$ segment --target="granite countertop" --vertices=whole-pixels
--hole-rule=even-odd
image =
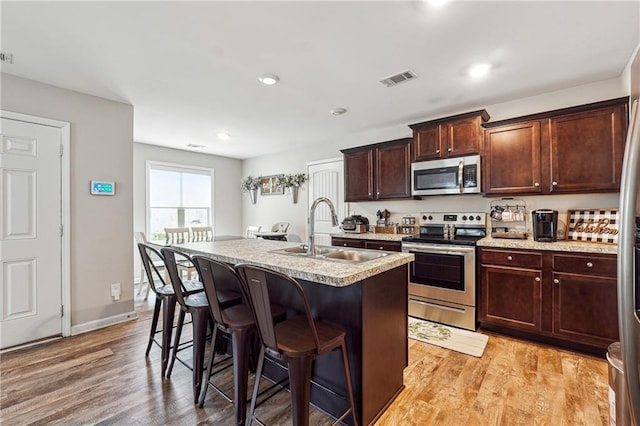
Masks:
[[[385,241],[402,241],[402,238],[408,236],[407,234],[374,233],[372,232],[362,233],[347,233],[344,232],[340,233],[334,233],[329,235],[332,237],[344,238],[357,239],[378,240]]]
[[[540,250],[574,252],[612,254],[617,254],[617,245],[613,244],[608,244],[590,243],[562,240],[548,243],[542,242],[538,242],[532,239],[521,240],[515,239],[505,239],[493,238],[489,236],[482,239],[477,242],[477,246],[486,247]]]
[[[299,247],[299,243],[257,239],[239,239],[235,240],[189,243],[174,246],[192,255],[199,254],[227,263],[234,264],[245,262],[272,269],[296,278],[337,287],[344,287],[394,268],[407,264],[414,260],[414,255],[409,253],[391,252],[386,256],[360,263],[351,263],[333,260],[326,260],[300,256],[294,256],[275,253],[271,251],[292,247]]]

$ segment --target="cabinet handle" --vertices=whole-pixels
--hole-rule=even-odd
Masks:
[[[507,260],[512,261],[513,259],[513,257],[509,255],[508,257],[507,255]]]
[[[378,197],[380,194],[379,190],[377,193]]]
[[[346,247],[348,246],[347,243],[343,243],[343,246]]]
[[[592,268],[593,267],[593,263],[591,262],[587,262],[586,265],[588,268]]]
[[[555,181],[553,181],[552,184],[552,186],[556,186],[559,184]]]
[[[552,281],[556,284],[559,284],[560,280],[559,282],[559,279],[555,279]]]
[[[540,185],[540,183],[539,182],[535,182],[534,185],[534,187],[539,187]]]
[[[440,150],[438,149],[434,152],[437,154],[441,153],[440,152]]]
[[[448,152],[452,152],[452,148],[448,148],[447,150]]]
[[[536,282],[540,282],[541,281],[540,277],[536,277],[535,280]]]
[[[382,250],[385,248],[381,246],[377,249]]]
[[[369,198],[372,194],[370,191],[368,194]]]

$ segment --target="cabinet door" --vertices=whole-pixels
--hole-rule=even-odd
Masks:
[[[389,251],[393,251],[400,252],[401,250],[401,243],[397,242],[390,241],[370,240],[364,240],[364,248],[369,249]]]
[[[480,321],[506,327],[529,331],[540,332],[542,327],[542,305],[541,301],[542,293],[542,271],[535,270],[497,267],[482,265],[481,270],[481,280],[480,299],[478,303]]]
[[[375,182],[375,191],[374,198],[379,200],[386,199],[407,198],[411,197],[410,164],[410,138],[405,141],[381,146],[375,149],[375,172],[374,176]]]
[[[485,193],[492,194],[529,193],[533,194],[542,192],[541,173],[541,128],[539,120],[523,123],[492,128],[485,130],[485,166],[483,171],[485,182]]]
[[[614,191],[619,190],[626,129],[626,109],[624,105],[562,116],[550,119],[550,142],[551,146],[550,159],[551,181],[549,185],[549,192]]]
[[[364,244],[363,240],[346,238],[332,237],[332,246],[348,247],[357,248],[364,248]]]
[[[599,346],[605,348],[611,343],[619,339],[617,313],[617,298],[616,279],[585,275],[562,273],[553,273],[553,311],[552,334],[559,337],[581,343]]]
[[[451,157],[476,154],[480,152],[480,143],[482,136],[479,117],[472,117],[449,122],[442,125],[444,129],[442,135],[442,146],[445,151],[443,157]]]
[[[441,125],[433,125],[414,129],[413,133],[414,155],[414,161],[421,161],[441,158],[442,149],[441,142]]]
[[[365,201],[373,199],[373,152],[370,148],[366,150],[344,153],[345,201],[349,202],[356,201]]]

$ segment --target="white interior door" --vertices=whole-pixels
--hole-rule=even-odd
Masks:
[[[62,132],[59,128],[5,118],[1,118],[0,136],[1,140],[0,153],[0,211],[1,215],[0,224],[0,349],[44,338],[62,334],[62,246],[61,227],[62,223],[61,190],[61,154]]]
[[[346,208],[344,198],[344,180],[343,159],[336,159],[323,162],[318,162],[308,165],[309,187],[309,207],[317,197],[325,197],[332,201],[336,209],[338,219],[341,220],[345,217]],[[331,245],[331,239],[330,234],[340,232],[339,228],[332,225],[330,210],[326,204],[322,203],[317,208],[315,212],[315,243],[319,245]]]

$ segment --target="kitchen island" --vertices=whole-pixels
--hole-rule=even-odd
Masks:
[[[359,263],[280,254],[273,251],[299,246],[295,243],[255,239],[191,243],[180,245],[180,249],[193,255],[202,255],[230,264],[245,262],[269,268],[296,278],[303,288],[309,301],[314,317],[342,325],[347,330],[347,347],[352,377],[352,383],[358,419],[361,424],[371,424],[378,418],[403,388],[403,371],[408,362],[407,331],[407,305],[408,263],[413,260],[413,255],[405,253],[390,253],[381,257]],[[339,353],[335,351],[316,360],[313,369],[311,392],[311,403],[334,416],[340,416],[349,405],[344,397],[346,391]],[[286,376],[286,372],[272,364],[270,368],[265,364],[265,373],[275,381]],[[291,305],[290,294],[284,291],[273,295],[273,301],[287,306]]]

